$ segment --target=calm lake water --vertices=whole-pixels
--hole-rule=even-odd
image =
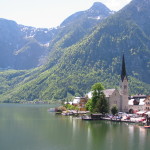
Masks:
[[[119,123],[115,123],[104,121],[84,121],[70,117],[58,116],[53,113],[47,112],[48,107],[49,108],[54,106],[50,105],[32,105],[10,104],[0,104],[0,150],[148,150],[150,147],[150,129],[146,129],[137,126],[133,124]]]

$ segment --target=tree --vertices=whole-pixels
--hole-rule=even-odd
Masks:
[[[97,93],[101,93],[102,91],[103,89],[104,91],[104,88],[102,84],[103,83],[95,83],[92,87],[92,91],[96,91]]]
[[[88,111],[92,112],[93,110],[92,99],[89,99],[85,106]]]
[[[114,116],[115,115],[118,113],[118,109],[116,105],[114,105],[113,107],[112,105],[111,112]]]
[[[95,83],[92,87],[91,91],[92,89],[92,105],[93,111],[95,108],[96,104],[98,100],[101,96],[103,92],[104,88],[102,84],[100,83]]]
[[[92,112],[98,112],[103,114],[108,113],[109,109],[109,106],[108,101],[107,101],[103,92],[104,88],[102,84],[101,83],[97,83],[93,85],[91,91],[92,89],[92,98],[88,105],[90,105],[87,107],[91,109],[88,109]]]
[[[95,112],[99,112],[100,113],[105,114],[109,112],[109,105],[107,100],[106,99],[104,94],[102,94],[97,101],[95,108]]]

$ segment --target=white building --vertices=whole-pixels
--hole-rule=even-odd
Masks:
[[[144,112],[150,111],[150,96],[142,95],[133,95],[135,96],[131,96],[130,95],[128,104],[129,106],[128,105],[129,108],[129,113]]]

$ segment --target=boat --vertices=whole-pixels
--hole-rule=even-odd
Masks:
[[[92,118],[86,115],[84,115],[83,117],[82,115],[82,120],[87,121],[89,121],[94,120]]]
[[[100,113],[95,113],[97,114],[91,114],[91,118],[94,120],[102,120],[102,116],[104,116]]]
[[[102,114],[91,114],[90,116],[88,115],[84,115],[82,116],[82,120],[90,121],[93,120],[102,120]]]
[[[144,126],[144,128],[150,128],[150,126]]]

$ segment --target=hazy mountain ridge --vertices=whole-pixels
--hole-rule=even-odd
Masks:
[[[1,69],[11,68],[14,69],[30,69],[38,66],[40,58],[46,53],[48,46],[44,44],[47,43],[50,39],[51,37],[43,34],[45,34],[46,30],[48,35],[49,34],[47,29],[36,29],[31,27],[27,27],[26,26],[26,30],[23,30],[25,27],[21,25],[19,25],[15,22],[10,20],[2,19],[0,19],[0,66]],[[43,38],[41,36],[40,38],[40,33],[42,34]],[[28,65],[23,65],[27,63],[25,62],[28,62]],[[44,40],[44,35],[45,37],[45,39]]]
[[[49,51],[55,49],[55,45],[59,45],[59,47],[63,47],[64,48],[70,46],[74,44],[84,37],[89,31],[93,27],[102,20],[109,16],[110,10],[100,3],[95,3],[89,10],[85,11],[83,11],[81,15],[75,15],[78,17],[74,17],[74,15],[72,15],[66,19],[67,20],[63,22],[69,22],[69,25],[66,26],[62,25],[66,23],[62,23],[59,27],[50,29],[42,28],[37,28],[28,26],[20,25],[19,25],[14,21],[4,19],[0,19],[0,34],[1,32],[0,41],[0,52],[1,56],[0,63],[0,68],[4,69],[8,68],[17,69],[29,69],[34,68],[40,65],[43,65],[47,60],[46,56],[47,56]],[[103,16],[103,18],[95,19],[94,21],[91,17],[90,19],[91,16],[95,16],[96,13],[96,16]],[[22,60],[21,62],[20,64],[20,60]],[[102,11],[105,10],[105,12]],[[25,64],[28,63],[27,65]]]
[[[113,11],[112,11],[109,9],[103,4],[99,2],[95,2],[92,7],[87,10],[78,12],[73,14],[73,15],[70,16],[62,22],[60,26],[66,26],[70,24],[78,21],[79,20],[84,19],[82,18],[87,18],[97,20],[102,20],[106,18],[115,12]]]
[[[89,9],[84,11],[78,12],[68,17],[68,18],[64,20],[60,26],[58,33],[56,34],[54,38],[50,43],[50,50],[57,49],[58,47],[63,49],[69,47],[78,42],[88,34],[89,34],[96,25],[104,20],[112,14],[112,11],[107,8],[106,6],[99,2],[95,3],[94,3],[92,7]]]

